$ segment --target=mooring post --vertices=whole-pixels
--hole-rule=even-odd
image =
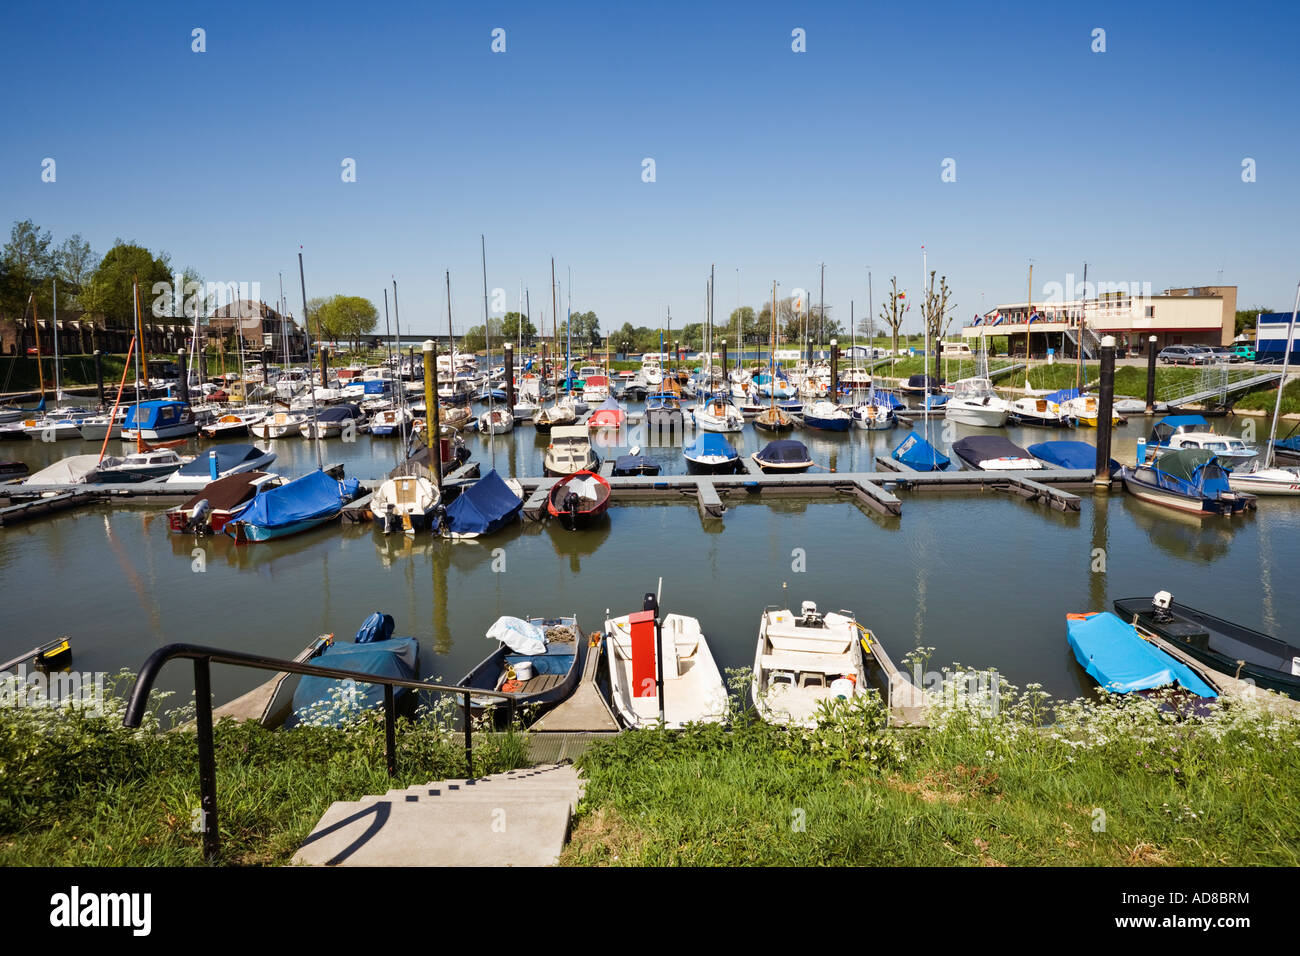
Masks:
[[[1157,356],[1156,345],[1158,341],[1156,335],[1151,335],[1148,340],[1148,357],[1146,403],[1146,412],[1149,416],[1155,412],[1155,391]]]
[[[1097,421],[1098,433],[1096,467],[1094,485],[1110,485],[1109,463],[1111,456],[1112,421],[1114,393],[1115,337],[1107,335],[1101,339],[1100,372],[1100,396]]]
[[[190,399],[188,375],[187,352],[185,348],[180,348],[178,352],[179,382],[179,394],[180,400],[188,404]]]
[[[105,406],[105,396],[103,372],[103,358],[101,350],[95,349],[93,354],[98,393],[98,400],[101,407]]]
[[[467,773],[467,778],[473,778],[472,736],[471,695],[467,690],[463,696],[463,703],[465,750]]]
[[[728,381],[728,356],[727,341],[725,338],[721,340],[721,364],[723,375],[723,387],[725,388]]]
[[[437,399],[437,376],[436,345],[432,339],[422,342],[424,391],[426,410],[426,444],[431,451],[432,459],[431,464],[435,479],[435,484],[441,493],[442,486],[442,470],[440,429]]]
[[[512,414],[515,406],[514,369],[514,359],[512,342],[504,342],[504,357],[507,403],[508,408]]]
[[[269,386],[269,372],[270,350],[263,349],[260,354],[261,357],[263,386]]]
[[[319,350],[321,379],[319,387],[324,388],[328,387],[328,365],[327,350],[325,346],[321,345]]]
[[[836,403],[838,394],[838,369],[839,351],[837,338],[833,338],[830,343],[831,347],[831,367],[830,386],[828,400]]]

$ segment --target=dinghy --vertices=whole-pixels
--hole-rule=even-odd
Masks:
[[[767,608],[761,617],[751,685],[751,693],[759,716],[766,722],[810,728],[816,726],[822,702],[862,695],[867,691],[867,674],[857,626],[852,616],[842,612],[820,615],[814,602],[805,601],[798,616],[788,610]]]
[[[995,471],[1041,470],[1045,465],[1027,451],[1004,437],[983,435],[963,438],[953,443],[952,452],[969,467],[976,470]]]
[[[277,475],[256,471],[232,474],[209,483],[181,505],[166,512],[170,530],[175,533],[206,534],[220,534],[231,515],[237,512],[261,490],[283,484],[284,479]]]
[[[1218,696],[1216,690],[1190,667],[1144,639],[1134,627],[1108,611],[1067,615],[1067,640],[1080,666],[1104,689],[1113,693],[1140,693],[1176,686],[1198,698],[1213,699]]]
[[[438,489],[430,479],[421,475],[402,475],[387,478],[373,494],[369,506],[376,523],[385,535],[399,531],[413,536],[417,531],[429,529],[439,513],[440,496]]]
[[[1247,681],[1253,681],[1256,686],[1285,694],[1300,701],[1300,644],[1276,638],[1173,601],[1170,592],[1160,591],[1152,598],[1117,599],[1112,606],[1120,617],[1152,632],[1180,650],[1215,671]]]
[[[662,708],[664,729],[679,729],[690,723],[721,722],[726,718],[728,699],[722,678],[697,619],[676,614],[667,614],[657,629],[654,595],[648,595],[645,610],[605,620],[606,655],[612,702],[619,717],[632,730],[658,725]],[[657,648],[662,647],[662,698],[658,681]]]
[[[585,638],[575,615],[551,618],[533,617],[526,620],[502,616],[486,633],[487,638],[496,642],[496,647],[488,656],[457,682],[457,686],[475,690],[492,690],[513,694],[516,713],[523,707],[543,709],[567,699],[578,685]],[[499,698],[471,696],[471,710],[502,705]]]
[[[805,472],[815,464],[804,444],[796,440],[775,440],[765,445],[763,449],[750,455],[752,459],[765,473],[788,474]]]
[[[560,519],[562,526],[571,531],[591,524],[606,512],[609,504],[611,489],[609,483],[600,475],[584,470],[560,478],[552,485],[547,498],[547,508],[549,516]]]
[[[689,474],[735,474],[740,468],[740,457],[734,448],[721,434],[706,432],[699,434],[694,442],[683,449],[683,453]]]

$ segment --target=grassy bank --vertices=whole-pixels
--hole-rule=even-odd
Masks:
[[[122,728],[122,699],[111,696],[101,717],[78,707],[0,707],[0,866],[31,865],[122,866],[185,866],[202,864],[200,834],[192,828],[199,807],[197,749],[192,732],[160,732],[157,710],[140,732]],[[386,773],[383,722],[379,714],[367,714],[345,729],[302,727],[289,732],[270,732],[255,724],[224,721],[215,729],[218,809],[224,863],[235,865],[284,864],[331,803],[465,773],[463,736],[452,729],[445,709],[426,722],[398,721],[399,776],[390,778]],[[482,774],[523,765],[524,740],[514,735],[475,741],[475,770]],[[180,710],[163,719],[186,719],[190,714]],[[121,674],[119,690],[130,687]]]
[[[1058,704],[1051,729],[1041,727],[1052,703],[1034,688],[1022,694],[1003,684],[997,714],[957,705],[939,707],[928,730],[887,730],[879,703],[835,708],[816,732],[783,731],[757,722],[747,713],[729,734],[711,725],[681,732],[635,731],[591,751],[580,763],[589,780],[565,863],[572,865],[1295,865],[1300,862],[1300,795],[1292,784],[1300,770],[1300,728],[1295,721],[1235,708],[1195,721],[1172,722],[1153,702],[1124,696]]]

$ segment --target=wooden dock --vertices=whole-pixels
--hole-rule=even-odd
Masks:
[[[530,734],[607,734],[620,732],[619,724],[598,686],[598,682],[603,646],[603,640],[593,646],[587,647],[582,674],[578,685],[571,696],[543,715],[529,727]]]

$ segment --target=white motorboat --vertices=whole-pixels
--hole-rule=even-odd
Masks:
[[[1256,446],[1250,445],[1241,439],[1223,435],[1210,431],[1181,431],[1169,437],[1166,444],[1149,446],[1157,457],[1182,449],[1199,448],[1213,452],[1227,468],[1232,468],[1257,457],[1260,451]]]
[[[1016,423],[1044,427],[1068,427],[1072,425],[1073,418],[1066,406],[1045,397],[1027,396],[1009,402],[1008,418]]]
[[[1235,492],[1243,492],[1258,495],[1273,495],[1300,496],[1300,468],[1292,467],[1262,467],[1257,464],[1252,470],[1233,470],[1228,475],[1229,487]]]
[[[83,439],[89,441],[101,441],[105,438],[120,438],[122,426],[127,414],[126,406],[119,406],[116,412],[102,415],[91,416],[81,420],[79,424],[79,430]]]
[[[478,429],[481,434],[492,435],[506,434],[514,429],[515,419],[509,410],[502,408],[494,408],[480,415],[478,419]]]
[[[841,613],[819,614],[814,602],[803,602],[800,614],[772,608],[765,610],[760,621],[751,690],[758,714],[763,720],[773,723],[811,728],[816,725],[823,702],[853,698],[866,693],[866,668],[856,623],[852,616]]]
[[[31,419],[23,421],[23,429],[27,436],[38,441],[52,442],[83,438],[79,428],[82,419],[51,414],[50,416],[37,419]]]
[[[383,533],[388,534],[398,531],[411,535],[428,528],[438,509],[440,498],[439,491],[432,481],[422,476],[406,475],[387,478],[375,492],[370,501],[370,510]]]
[[[92,481],[108,483],[142,481],[172,474],[183,466],[195,461],[195,456],[181,456],[172,448],[137,451],[123,456],[103,457]]]
[[[589,430],[585,425],[555,425],[550,432],[551,439],[544,454],[544,476],[565,476],[581,471],[596,471],[600,465],[600,459],[592,446]]]
[[[982,427],[1001,427],[1006,423],[1009,412],[1009,403],[996,395],[988,378],[968,378],[954,383],[952,394],[944,406],[946,419],[958,423]]]
[[[372,434],[378,436],[391,436],[400,433],[403,427],[410,429],[414,415],[408,407],[403,406],[381,410],[374,414],[370,421],[370,429]]]
[[[222,438],[235,437],[249,434],[250,425],[264,419],[268,413],[267,409],[244,409],[237,411],[231,411],[221,415],[213,421],[199,427],[199,431],[207,438]]]
[[[621,720],[632,729],[656,726],[662,704],[664,729],[679,729],[690,723],[721,722],[727,715],[728,700],[722,677],[697,619],[677,614],[667,614],[662,620],[661,635],[656,634],[655,611],[649,610],[605,620],[606,649],[612,701]],[[661,700],[656,682],[658,667],[656,647],[662,645],[663,692]]]
[[[744,428],[744,415],[735,405],[725,398],[715,396],[707,401],[694,407],[692,411],[696,427],[701,431],[722,432],[740,432]]]
[[[302,425],[310,419],[310,414],[293,411],[280,411],[268,415],[247,425],[249,434],[259,438],[271,439],[301,434]]]
[[[257,471],[265,471],[277,458],[277,453],[265,451],[253,445],[243,444],[224,444],[210,448],[205,452],[191,458],[165,480],[167,485],[201,488],[204,484],[235,474]]]

